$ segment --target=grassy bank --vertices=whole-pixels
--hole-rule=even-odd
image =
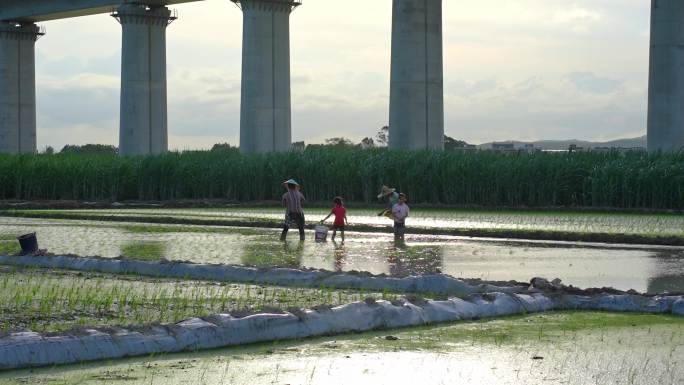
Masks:
[[[304,193],[312,201],[329,201],[333,196],[342,195],[349,201],[372,202],[380,185],[389,184],[408,194],[411,201],[417,203],[460,205],[550,207],[554,206],[671,209],[684,209],[684,154],[602,153],[553,154],[549,153],[519,154],[440,152],[409,152],[374,149],[308,147],[303,153],[245,155],[232,151],[170,153],[158,156],[140,157],[41,155],[0,155],[0,199],[34,200],[38,199],[101,200],[144,200],[225,199],[243,202],[276,199],[282,192],[279,182],[292,176],[304,183]]]

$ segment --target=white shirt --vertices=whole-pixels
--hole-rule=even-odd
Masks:
[[[407,204],[403,203],[398,203],[393,206],[392,211],[394,218],[395,221],[399,223],[404,223],[405,219],[405,218],[409,216],[409,207]]]

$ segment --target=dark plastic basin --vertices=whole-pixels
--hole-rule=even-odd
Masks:
[[[22,235],[17,238],[20,244],[22,250],[22,254],[35,254],[38,250],[38,244],[36,234],[36,232]]]

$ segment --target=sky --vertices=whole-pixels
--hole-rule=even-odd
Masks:
[[[646,129],[650,2],[642,0],[443,0],[445,134],[475,144],[498,140],[581,139],[604,140],[645,135]],[[327,138],[344,136],[358,142],[388,123],[391,29],[391,0],[306,0],[291,15],[292,140],[318,144]],[[121,32],[119,24],[108,15],[99,15],[42,23],[48,33],[36,43],[38,148],[93,143],[118,144]],[[242,12],[229,0],[208,0],[175,6],[179,17],[167,30],[169,148],[181,150],[209,148],[215,143],[239,144],[239,130]]]

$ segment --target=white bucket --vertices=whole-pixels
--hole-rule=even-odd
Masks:
[[[317,225],[315,228],[315,240],[318,242],[325,242],[327,239],[327,235],[329,230],[327,226],[321,225]]]

